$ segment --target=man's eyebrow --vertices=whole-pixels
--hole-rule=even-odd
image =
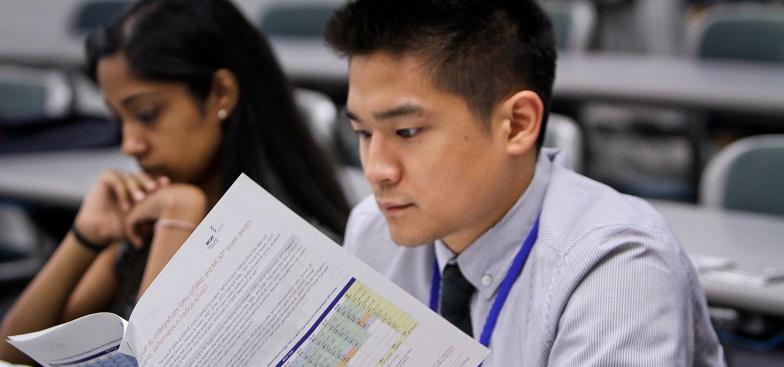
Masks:
[[[386,120],[405,116],[421,114],[424,113],[424,109],[421,106],[413,104],[404,104],[385,111],[373,113],[374,117],[379,120]]]
[[[425,110],[421,106],[413,104],[404,104],[385,111],[377,112],[373,113],[374,118],[378,120],[387,120],[404,116],[423,114]],[[346,108],[344,111],[345,116],[352,121],[359,122],[363,121],[356,114]]]

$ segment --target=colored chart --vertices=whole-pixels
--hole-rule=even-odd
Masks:
[[[294,367],[324,367],[383,366],[391,358],[417,325],[417,321],[370,289],[354,280],[348,289],[337,302],[334,307],[307,341],[299,348],[286,365]]]

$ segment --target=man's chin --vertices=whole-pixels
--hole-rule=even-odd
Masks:
[[[434,242],[438,238],[432,238],[429,236],[423,234],[409,233],[401,233],[402,231],[397,231],[390,228],[389,233],[391,238],[395,244],[405,247],[413,247],[430,244]]]

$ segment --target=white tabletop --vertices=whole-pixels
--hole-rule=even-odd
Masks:
[[[626,101],[719,111],[739,112],[757,115],[784,115],[784,67],[759,63],[715,61],[702,61],[686,57],[682,57],[605,53],[561,53],[558,58],[554,94],[554,98],[583,100],[592,99]],[[347,61],[336,56],[319,41],[306,41],[287,39],[271,39],[271,44],[286,73],[295,80],[313,80],[336,85],[346,85],[348,72]]]
[[[662,213],[689,254],[701,266],[700,279],[709,301],[714,303],[776,315],[784,315],[784,279],[767,283],[759,282],[757,278],[743,275],[747,273],[751,275],[784,271],[784,217],[709,208],[693,205],[654,201],[654,206]]]
[[[784,66],[759,63],[697,60],[688,58],[662,57],[647,55],[593,54],[564,54],[559,57],[554,91],[556,98],[623,100],[711,110],[770,115],[784,115]]]
[[[81,151],[65,151],[34,153],[0,155],[0,197],[4,197],[75,208],[79,206],[84,196],[103,170],[108,169],[139,170],[132,159],[121,154],[118,148],[101,149]]]
[[[290,77],[298,79],[314,80],[331,84],[342,85],[347,83],[348,75],[348,60],[339,57],[327,48],[321,40],[313,40],[275,37],[270,39],[270,43],[274,52],[278,58],[285,73]]]

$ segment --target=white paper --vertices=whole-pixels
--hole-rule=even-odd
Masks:
[[[79,318],[70,322],[37,332],[9,337],[10,343],[32,357],[43,366],[105,366],[130,367],[138,365],[133,357],[120,353],[118,349],[127,322],[118,316],[111,313],[96,313]]]
[[[135,355],[142,366],[427,366],[477,366],[489,351],[343,249],[287,208],[243,174],[206,217],[148,289],[132,313],[121,351]]]

